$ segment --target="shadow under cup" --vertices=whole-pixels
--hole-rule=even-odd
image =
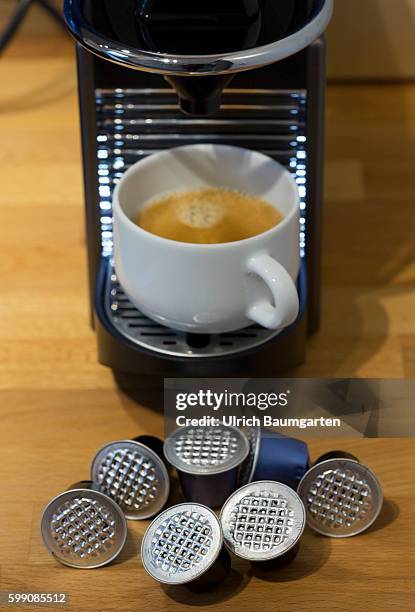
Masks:
[[[223,333],[244,328],[255,322],[271,329],[282,329],[294,321],[298,313],[298,293],[295,285],[300,266],[299,237],[299,200],[298,189],[293,177],[281,164],[260,153],[242,148],[219,145],[192,145],[159,152],[136,163],[127,171],[115,189],[113,205],[114,219],[114,263],[118,278],[124,290],[134,305],[146,315],[163,325],[189,333]],[[195,244],[173,241],[151,234],[135,224],[134,220],[140,208],[150,200],[169,192],[197,189],[202,187],[235,189],[259,197],[277,208],[284,220],[270,230],[242,241],[214,244]]]

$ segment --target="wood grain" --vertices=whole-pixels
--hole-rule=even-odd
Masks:
[[[0,468],[2,488],[0,510],[2,589],[70,592],[72,611],[121,610],[190,610],[195,604],[203,610],[362,611],[375,609],[384,612],[414,609],[414,516],[415,494],[411,469],[415,454],[413,440],[343,440],[344,446],[372,467],[382,480],[387,501],[379,522],[367,535],[336,542],[307,532],[298,558],[290,567],[274,575],[258,575],[247,563],[235,562],[230,579],[218,590],[198,598],[183,589],[165,591],[145,574],[138,561],[139,542],[147,523],[130,523],[129,543],[118,562],[102,570],[76,571],[57,565],[43,548],[39,538],[39,516],[48,499],[74,481],[88,476],[90,460],[97,447],[110,439],[130,437],[145,432],[162,435],[161,399],[147,381],[137,381],[135,390],[120,390],[111,372],[96,362],[94,333],[89,328],[80,156],[74,62],[67,41],[48,38],[38,50],[35,42],[21,38],[0,61],[1,207],[2,215],[0,329],[0,395],[1,407]],[[331,87],[328,92],[327,183],[322,330],[309,341],[307,364],[290,374],[297,376],[413,376],[415,372],[415,230],[413,180],[415,173],[415,86],[375,87]],[[310,441],[312,457],[334,446],[328,439]]]
[[[415,21],[415,0],[401,0],[395,3],[388,0],[349,0],[345,2],[335,2],[333,19],[328,29],[328,43],[329,47],[328,64],[328,73],[331,78],[344,79],[414,79],[415,75],[414,50],[415,50],[413,32]]]

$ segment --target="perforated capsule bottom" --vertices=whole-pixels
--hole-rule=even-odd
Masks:
[[[112,498],[123,510],[127,518],[138,520],[148,518],[160,511],[167,501],[170,487],[168,473],[162,460],[149,448],[143,444],[133,440],[122,440],[109,443],[98,451],[92,463],[91,472],[91,479],[98,483],[100,491]]]
[[[292,532],[294,511],[288,507],[288,501],[281,496],[275,497],[264,492],[254,496],[250,495],[243,498],[234,508],[230,517],[230,533],[237,543],[247,549],[268,551],[282,544]]]
[[[295,546],[302,534],[305,523],[305,512],[303,504],[297,494],[287,486],[281,483],[270,481],[260,481],[245,485],[230,496],[223,507],[220,518],[226,546],[238,556],[254,561],[262,561],[271,560],[281,556]]]
[[[153,578],[162,583],[171,584],[184,584],[192,582],[207,572],[214,564],[222,549],[223,543],[223,538],[219,522],[215,514],[208,508],[200,504],[188,503],[182,503],[166,510],[156,517],[148,528],[142,541],[141,556],[144,567]]]
[[[239,467],[248,455],[249,449],[249,443],[244,433],[235,427],[221,425],[216,427],[196,427],[186,426],[176,429],[166,440],[164,446],[164,453],[169,462],[180,471],[196,475],[216,474]]]
[[[232,430],[223,428],[211,428],[202,427],[198,428],[190,428],[178,435],[175,441],[175,447],[177,456],[185,463],[189,465],[196,465],[217,466],[227,461],[238,452],[239,439]]]
[[[165,572],[171,574],[188,571],[192,567],[200,563],[208,553],[212,543],[212,529],[207,518],[197,512],[188,511],[179,513],[167,518],[156,531],[152,540],[153,544],[153,557],[155,565]]]
[[[383,498],[380,484],[372,472],[367,468],[356,461],[347,459],[330,459],[317,464],[308,471],[299,484],[298,491],[305,505],[307,514],[307,522],[311,528],[323,534],[335,537],[348,537],[364,531],[376,520],[382,506]]]
[[[62,493],[50,501],[43,512],[41,520],[41,533],[44,544],[57,560],[66,565],[78,568],[93,568],[105,565],[117,557],[125,544],[127,533],[127,527],[125,518],[120,508],[107,496],[93,489],[76,488]]]
[[[97,477],[101,490],[113,498],[124,509],[130,508],[138,510],[153,503],[158,493],[158,482],[156,474],[156,467],[153,461],[139,452],[124,448],[120,448],[114,451],[108,452],[107,456],[102,460],[99,466]]]
[[[72,500],[65,501],[54,510],[50,524],[51,534],[63,556],[90,557],[96,559],[104,552],[108,551],[112,546],[112,541],[115,536],[115,515],[99,501],[80,496]]]

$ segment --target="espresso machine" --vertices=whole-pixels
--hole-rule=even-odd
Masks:
[[[323,35],[332,15],[334,0],[92,0],[65,0],[65,19],[76,41],[84,174],[91,310],[100,362],[118,371],[165,377],[276,376],[304,361],[307,337],[318,328],[320,308],[320,269],[323,184],[325,69],[325,45]],[[297,181],[301,200],[299,247],[302,263],[298,284],[300,311],[296,321],[280,333],[254,326],[235,332],[216,335],[185,334],[159,325],[134,308],[118,282],[112,261],[113,245],[111,200],[113,188],[131,164],[161,149],[196,143],[222,143],[260,151],[288,167]]]

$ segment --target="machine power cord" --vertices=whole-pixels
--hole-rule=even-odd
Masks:
[[[17,5],[4,30],[0,36],[0,53],[2,53],[11,42],[21,25],[29,9],[33,3],[37,3],[45,12],[64,28],[66,29],[66,26],[63,17],[58,9],[53,6],[48,0],[19,0]]]

